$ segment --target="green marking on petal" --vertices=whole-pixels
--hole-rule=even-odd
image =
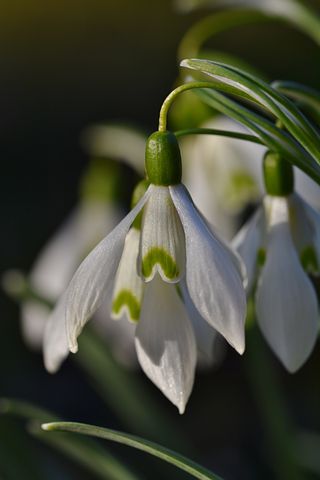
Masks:
[[[142,259],[142,274],[144,278],[148,278],[151,276],[153,268],[156,264],[160,265],[165,275],[168,279],[172,280],[178,277],[180,272],[178,266],[174,260],[163,248],[157,247],[152,247],[148,252]]]
[[[307,272],[313,274],[317,274],[319,271],[319,266],[316,253],[314,247],[312,246],[307,246],[301,251],[300,256],[300,260],[303,267]]]
[[[122,309],[126,307],[128,311],[130,316],[130,320],[135,321],[133,322],[138,322],[140,315],[140,303],[136,296],[129,290],[125,289],[126,290],[121,290],[113,301],[112,308],[112,312],[118,315]]]

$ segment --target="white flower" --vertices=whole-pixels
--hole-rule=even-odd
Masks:
[[[261,161],[266,150],[264,146],[245,141],[220,136],[208,135],[200,135],[183,138],[181,143],[184,162],[183,180],[199,209],[214,227],[222,234],[223,238],[229,239],[233,237],[238,229],[239,215],[245,208],[249,204],[255,203],[261,199],[264,193],[263,179],[261,165]],[[304,197],[306,201],[315,207],[320,209],[320,191],[318,185],[299,169],[295,168],[295,183],[296,191]],[[218,116],[202,124],[200,127],[249,133],[244,127],[227,117]]]
[[[137,323],[135,344],[140,364],[147,375],[178,408],[182,414],[192,389],[196,359],[196,344],[195,335],[189,316],[193,314],[187,305],[192,304],[198,315],[225,337],[230,344],[241,354],[244,350],[244,323],[246,308],[246,301],[242,283],[240,261],[222,241],[216,238],[194,205],[185,187],[180,183],[181,173],[178,166],[174,165],[177,153],[176,139],[166,131],[160,139],[150,136],[149,147],[154,139],[156,156],[147,165],[148,178],[153,182],[133,209],[122,221],[88,256],[79,267],[60,303],[61,312],[65,310],[65,320],[69,350],[77,352],[77,338],[85,324],[103,302],[107,302],[114,318],[124,316]],[[59,346],[53,339],[56,334],[52,332],[46,336],[45,348],[53,361]],[[189,300],[182,303],[180,296],[184,298],[186,290]],[[60,321],[63,325],[64,319],[61,313]],[[143,208],[143,215],[141,224],[141,212]],[[160,163],[159,158],[165,151]]]
[[[246,264],[248,277],[248,287],[249,291],[253,289],[255,282],[257,282],[255,297],[257,321],[268,343],[288,371],[294,372],[300,368],[310,355],[316,341],[318,332],[318,309],[316,292],[303,266],[308,270],[314,273],[319,271],[320,259],[320,215],[297,194],[291,194],[287,196],[266,196],[261,206],[250,221],[243,227],[234,239],[233,245],[238,251]]]

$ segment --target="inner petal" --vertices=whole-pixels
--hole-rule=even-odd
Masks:
[[[142,227],[140,247],[140,261],[141,275],[145,281],[152,281],[157,271],[163,280],[170,283],[175,283],[179,281],[184,274],[185,262],[185,240],[183,228],[179,217],[172,200],[168,187],[158,186],[151,185],[150,189],[152,189],[150,197],[144,208],[143,226]]]
[[[136,322],[139,320],[144,287],[143,282],[138,275],[137,268],[137,262],[139,247],[140,234],[139,230],[133,227],[130,230],[127,235],[123,252],[116,275],[113,297],[111,315],[112,319],[118,319],[124,316],[131,322]]]

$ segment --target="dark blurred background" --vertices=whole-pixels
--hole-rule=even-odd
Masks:
[[[152,2],[145,0],[74,1],[2,0],[0,7],[0,135],[2,247],[1,270],[16,267],[28,271],[39,250],[75,204],[77,197],[77,184],[87,159],[78,141],[84,128],[94,122],[125,120],[138,124],[150,132],[156,129],[159,109],[164,98],[170,91],[178,74],[176,55],[178,44],[183,34],[205,11],[184,15],[175,12],[171,1]],[[141,374],[141,379],[163,409],[173,416],[188,440],[194,447],[194,458],[228,479],[273,479],[272,456],[269,451],[266,429],[250,380],[248,354],[242,359],[229,349],[225,360],[218,369],[198,374],[194,391],[184,416],[179,417],[175,410]],[[66,418],[126,429],[119,419],[103,403],[84,375],[69,359],[58,375],[50,376],[43,368],[41,356],[30,352],[22,341],[19,325],[19,308],[2,293],[1,299],[0,348],[0,395],[21,398],[53,410]],[[215,48],[239,55],[257,67],[271,79],[292,79],[320,88],[320,49],[309,39],[289,26],[268,24],[235,29],[231,32],[219,35],[211,44]],[[290,377],[267,351],[269,361],[283,391],[286,411],[296,429],[320,431],[320,350],[318,346],[311,358],[298,374]],[[95,478],[84,470],[30,438],[15,420],[0,417],[0,479],[23,478],[1,469],[1,455],[9,445],[28,444],[36,459],[46,472],[43,478]],[[188,478],[169,466],[156,471],[160,464],[138,453],[110,446],[145,478]],[[25,461],[19,453],[16,462]]]

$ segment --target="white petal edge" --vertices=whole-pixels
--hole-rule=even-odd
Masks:
[[[318,310],[316,294],[313,286],[301,265],[291,237],[287,199],[275,196],[270,206],[269,234],[268,238],[266,262],[262,270],[259,280],[256,295],[256,309],[258,323],[269,345],[289,372],[293,373],[301,367],[310,355],[316,341],[318,330]]]
[[[246,267],[247,279],[246,289],[249,294],[255,281],[257,262],[257,254],[259,249],[263,244],[263,236],[264,214],[263,208],[259,207],[252,217],[239,231],[232,241],[232,246],[238,253],[242,259]]]
[[[241,355],[244,351],[245,347],[244,326],[246,314],[246,297],[241,278],[233,260],[225,249],[221,247],[220,242],[215,237],[197,211],[185,187],[181,184],[169,187],[172,198],[180,217],[184,229],[186,240],[186,283],[191,298],[195,306],[203,318],[219,332]]]
[[[102,240],[88,256],[84,260],[76,272],[67,290],[66,299],[66,325],[68,342],[70,351],[74,353],[77,351],[77,338],[85,324],[105,299],[112,296],[115,276],[122,253],[126,235],[132,223],[145,204],[150,194],[149,188],[138,203],[110,234]]]
[[[178,409],[180,414],[184,413],[185,407],[193,387],[196,362],[196,343],[193,330],[185,308],[176,291],[175,286],[164,282],[157,276],[153,281],[146,285],[144,300],[140,320],[137,326],[135,343],[139,362],[144,372],[148,377]]]
[[[62,363],[68,355],[69,351],[66,333],[65,322],[66,293],[60,299],[50,315],[45,327],[43,343],[43,354],[45,367],[49,373],[55,373],[60,367]]]

